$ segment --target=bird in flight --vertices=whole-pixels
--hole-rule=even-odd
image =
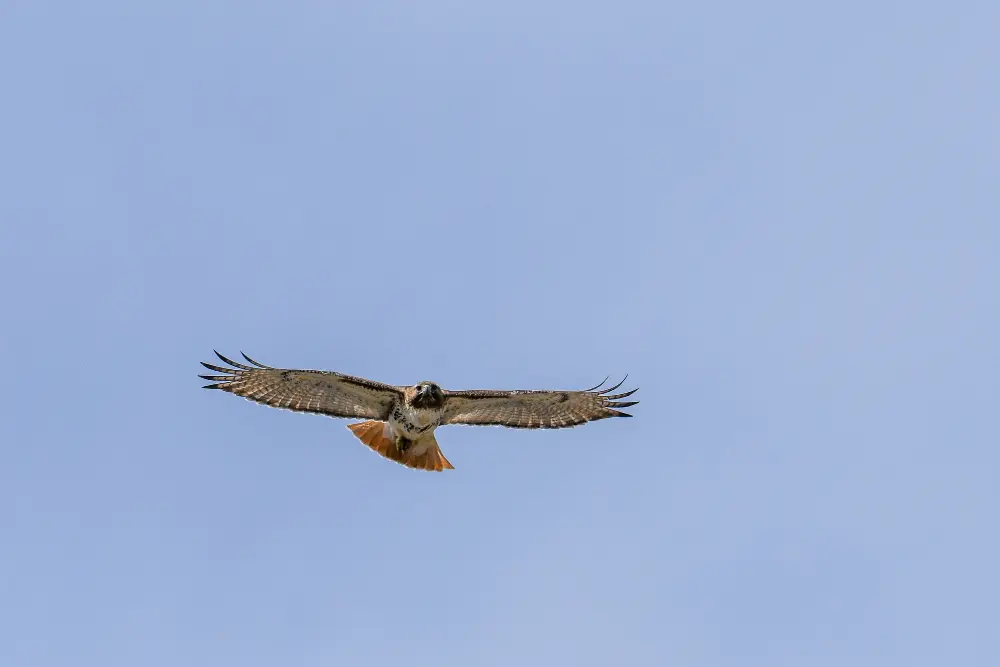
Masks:
[[[217,355],[229,368],[201,362],[203,366],[220,375],[198,375],[212,382],[203,388],[222,390],[268,406],[335,417],[366,420],[347,426],[363,443],[380,455],[410,468],[437,471],[454,468],[441,452],[434,434],[436,427],[450,424],[489,425],[517,428],[564,428],[611,417],[632,417],[619,409],[635,405],[639,401],[622,401],[638,389],[612,394],[625,380],[607,389],[601,389],[607,380],[587,390],[445,390],[434,382],[423,381],[411,386],[396,386],[330,371],[281,369],[266,366],[241,353],[249,365],[230,360],[216,351]]]

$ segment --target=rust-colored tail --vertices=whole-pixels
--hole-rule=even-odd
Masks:
[[[431,471],[440,471],[453,468],[452,464],[442,454],[433,433],[424,436],[410,445],[405,452],[401,452],[397,446],[394,438],[390,437],[388,424],[380,421],[369,420],[359,423],[347,425],[349,429],[365,444],[380,455],[408,467]]]

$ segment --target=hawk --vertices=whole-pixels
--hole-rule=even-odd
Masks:
[[[621,401],[638,390],[612,394],[625,380],[610,388],[601,389],[607,380],[587,390],[566,391],[554,390],[483,390],[449,391],[430,381],[423,381],[411,386],[396,386],[330,371],[281,369],[266,366],[241,353],[250,365],[232,361],[216,351],[217,355],[229,368],[201,362],[203,366],[222,375],[198,375],[212,382],[203,388],[222,390],[268,406],[335,417],[366,420],[347,426],[363,443],[380,455],[410,468],[437,471],[454,468],[441,452],[434,434],[436,427],[451,424],[505,426],[515,428],[563,428],[612,417],[632,417],[619,409],[635,405],[639,401]]]

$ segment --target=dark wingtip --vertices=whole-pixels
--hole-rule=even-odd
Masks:
[[[234,361],[226,357],[217,351],[213,350],[218,357],[225,363],[235,368],[243,370],[254,370],[253,368],[245,365]]]
[[[620,387],[624,383],[628,376],[627,373],[621,382],[609,388],[605,389],[600,392],[602,394],[606,394],[610,392],[614,391]]]
[[[635,388],[635,389],[618,394],[612,395],[605,395],[604,399],[609,401],[618,400],[629,396],[635,393],[639,388]]]
[[[260,368],[265,369],[272,369],[272,367],[262,364],[249,357],[248,355],[241,351],[240,354],[250,363]]]
[[[610,376],[608,376],[598,384],[588,389],[582,390],[588,392],[597,390],[599,388],[606,383]]]
[[[218,366],[204,362],[200,362],[204,367],[212,371],[224,374],[225,375],[232,375],[236,374],[240,372],[240,370],[232,368],[227,368]]]

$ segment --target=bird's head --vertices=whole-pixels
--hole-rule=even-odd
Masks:
[[[411,400],[410,401],[411,405],[417,408],[438,408],[443,404],[444,396],[443,390],[435,383],[428,381],[422,381],[414,386]]]

